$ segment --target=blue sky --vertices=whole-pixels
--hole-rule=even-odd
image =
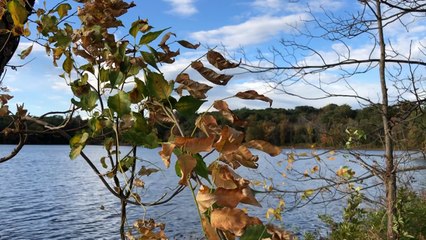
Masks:
[[[321,0],[311,1],[301,0],[297,1],[285,0],[238,0],[232,1],[218,0],[214,1],[204,0],[150,0],[146,1],[136,1],[136,5],[123,20],[128,27],[133,19],[140,17],[147,20],[157,29],[171,27],[171,31],[177,34],[177,38],[201,43],[203,47],[196,51],[184,51],[175,64],[163,66],[162,70],[168,79],[172,79],[193,60],[200,56],[206,51],[206,47],[212,47],[224,44],[230,52],[237,51],[242,47],[250,58],[256,63],[256,49],[265,50],[265,54],[270,46],[280,47],[279,40],[289,38],[294,31],[291,26],[299,26],[303,20],[310,19],[306,12],[308,4],[315,14],[325,9],[336,14],[342,14],[356,10],[361,7],[356,0]],[[8,70],[4,83],[9,87],[14,98],[9,104],[13,106],[18,103],[24,103],[31,114],[38,115],[48,111],[69,109],[71,94],[66,82],[57,76],[62,73],[60,68],[54,68],[50,60],[45,54],[43,48],[34,46],[32,54],[23,61],[16,57],[12,60],[11,64],[27,64],[18,71]],[[209,100],[218,99],[230,96],[237,92],[252,89],[265,94],[274,100],[273,107],[278,108],[293,108],[300,105],[311,105],[319,108],[329,103],[348,104],[356,108],[359,104],[353,99],[329,99],[317,101],[307,101],[270,90],[264,81],[265,75],[239,74],[226,87],[220,86],[208,92]],[[407,39],[425,43],[425,28],[423,23],[412,23],[408,32],[396,24],[388,34],[391,38],[395,46],[402,49],[407,48]],[[358,92],[376,101],[379,101],[379,87],[374,74],[370,74],[357,79],[353,79],[350,86]],[[319,50],[332,61],[335,57],[336,52],[346,51],[338,42],[325,43],[311,42],[311,46]],[[367,38],[349,42],[353,57],[364,57],[373,44]],[[266,108],[269,104],[253,101],[231,100],[230,105],[234,108],[246,107],[251,108]],[[320,94],[302,84],[295,84],[288,88],[295,92],[310,96],[315,96]],[[346,93],[351,90],[344,84],[334,84],[327,86],[329,91]],[[328,79],[332,82],[336,77],[331,73],[322,75],[320,79]],[[193,79],[203,81],[201,77],[193,71],[188,71]],[[307,56],[301,60],[315,63],[318,59]],[[17,53],[26,48],[30,43],[23,41]],[[122,28],[116,34],[122,34],[128,30]],[[316,81],[319,76],[314,76],[311,80]],[[207,108],[210,103],[205,103],[203,109]],[[50,4],[57,1],[49,1]]]

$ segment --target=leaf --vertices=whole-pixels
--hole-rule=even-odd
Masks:
[[[221,100],[216,100],[213,105],[213,107],[217,109],[225,119],[238,126],[245,127],[248,123],[249,122],[240,119],[230,110],[228,105],[225,101]]]
[[[247,90],[249,91],[242,92],[238,92],[235,96],[242,99],[254,99],[263,101],[268,102],[269,102],[271,108],[273,100],[263,95],[258,94],[256,91],[252,90]]]
[[[242,165],[249,168],[254,168],[254,169],[258,167],[257,160],[258,162],[258,156],[252,154],[246,147],[241,145],[236,151],[229,152],[220,155],[219,160],[223,161],[231,166],[235,169]]]
[[[195,122],[195,126],[198,128],[208,136],[212,135],[211,134],[215,135],[219,135],[221,131],[221,129],[217,123],[216,119],[212,115],[208,114],[204,115],[201,115],[197,118]]]
[[[167,41],[172,35],[176,37],[176,34],[171,32],[169,32],[165,34],[162,39],[158,45],[161,46],[165,45]]]
[[[219,74],[212,70],[208,68],[204,67],[203,63],[200,61],[196,61],[191,63],[191,67],[196,70],[207,80],[215,84],[220,85],[226,85],[230,80],[233,76],[224,74]]]
[[[159,37],[165,30],[166,30],[170,28],[166,28],[159,31],[149,32],[143,35],[140,40],[139,43],[140,45],[147,44],[153,41]]]
[[[168,99],[172,92],[173,88],[173,84],[167,82],[162,74],[155,73],[153,72],[149,72],[147,76],[147,82],[146,84],[148,92],[152,96],[156,98],[161,100],[164,99]]]
[[[204,230],[204,232],[208,240],[220,240],[220,238],[216,232],[216,231],[211,225],[209,222],[209,221],[204,215],[201,220],[202,226]]]
[[[149,31],[151,28],[151,26],[149,26],[147,20],[141,20],[139,19],[132,23],[130,30],[129,28],[129,32],[135,39],[136,37],[136,36],[139,31],[144,32]]]
[[[190,137],[179,137],[179,136],[175,138],[174,144],[179,147],[181,147],[185,150],[191,153],[196,154],[200,152],[208,152],[212,150],[212,146],[214,141],[214,136],[206,137],[202,138]]]
[[[71,57],[70,56],[66,56],[68,57],[64,60],[62,67],[65,72],[69,74],[70,74],[71,71],[73,66],[73,61]]]
[[[167,169],[168,167],[169,169],[170,163],[171,156],[176,145],[174,144],[162,144],[162,149],[159,153]]]
[[[89,134],[86,132],[82,132],[84,133],[77,134],[73,136],[70,140],[70,143],[71,151],[69,155],[72,160],[79,156],[87,141],[89,137]]]
[[[247,227],[244,233],[241,237],[240,240],[258,240],[266,238],[270,238],[273,236],[267,232],[267,227],[263,225],[251,225]]]
[[[108,105],[110,109],[117,113],[118,117],[120,117],[124,115],[125,114],[129,114],[131,111],[130,107],[131,103],[130,102],[130,98],[128,94],[123,91],[119,91],[117,94],[108,98]]]
[[[313,189],[307,189],[309,190],[305,190],[302,195],[302,199],[306,199],[313,195],[315,192]]]
[[[133,157],[131,157],[127,156],[129,157],[124,157],[123,159],[119,161],[118,168],[119,171],[123,173],[124,173],[130,169],[135,163],[135,160],[137,160]]]
[[[60,18],[61,19],[66,16],[68,15],[68,11],[72,9],[71,5],[66,3],[62,4],[61,4],[57,7],[56,11],[57,11]]]
[[[221,188],[217,188],[215,192],[216,199],[216,203],[221,206],[226,207],[235,208],[240,202],[243,203],[259,207],[261,207],[260,203],[256,200],[253,194],[251,189],[247,186],[243,188],[229,189]]]
[[[220,163],[215,163],[209,167],[211,171],[211,175],[214,183],[217,187],[219,187],[227,189],[236,189],[239,185],[238,180],[242,178],[232,170],[226,165],[218,164]]]
[[[196,44],[193,44],[185,40],[180,40],[178,41],[177,41],[180,45],[186,48],[191,49],[197,49],[200,45],[200,43]]]
[[[223,208],[219,209],[215,209],[212,211],[210,219],[212,227],[225,231],[229,231],[237,236],[243,236],[245,228],[249,225],[261,225],[262,223],[258,218],[254,217],[250,217],[243,211],[239,209],[235,208]]]
[[[13,96],[6,94],[0,94],[0,101],[2,105],[7,104],[9,100],[13,98]]]
[[[182,94],[183,90],[187,90],[192,97],[199,99],[203,99],[207,98],[206,94],[212,87],[208,85],[194,81],[190,79],[188,74],[184,73],[178,75],[175,81],[181,84],[176,90],[179,95],[182,96]]]
[[[196,154],[192,156],[197,160],[197,164],[194,170],[194,171],[197,175],[202,177],[204,178],[210,183],[209,175],[209,171],[206,164],[200,154]]]
[[[138,170],[138,175],[143,176],[148,176],[159,171],[158,169],[154,168],[147,168],[144,166],[143,165],[139,171]]]
[[[133,183],[134,186],[137,187],[144,188],[145,184],[141,179],[137,178],[136,178]]]
[[[26,49],[21,52],[18,56],[22,59],[25,59],[31,52],[33,48],[33,45],[30,46]]]
[[[260,140],[252,140],[247,143],[245,143],[245,146],[249,148],[254,148],[262,151],[269,154],[269,155],[273,157],[279,155],[282,151],[282,149],[280,147],[273,145],[270,143],[266,141]]]
[[[25,7],[22,3],[22,1],[16,0],[10,0],[12,1],[8,1],[7,6],[9,12],[12,18],[14,25],[19,26],[23,25],[27,18],[28,14],[28,13]]]
[[[135,77],[135,82],[136,84],[134,88],[129,93],[129,95],[131,103],[138,103],[142,101],[145,97],[147,95],[146,93],[147,91],[145,83],[143,82],[139,79]]]
[[[205,101],[206,103],[206,100],[200,100],[195,98],[191,96],[184,96],[179,99],[180,100],[176,103],[175,107],[178,112],[184,116],[191,116],[195,114],[196,112]]]
[[[180,168],[182,176],[179,182],[179,184],[183,185],[187,185],[187,181],[188,181],[191,175],[191,174],[197,163],[196,159],[189,154],[184,154],[179,156],[177,162]]]
[[[6,105],[1,107],[0,108],[0,117],[3,117],[8,115],[9,111],[9,107]]]
[[[214,146],[218,152],[226,154],[227,153],[231,153],[235,151],[239,148],[242,143],[244,139],[244,133],[228,126],[224,126],[220,135],[220,137],[218,141],[214,144]]]
[[[198,192],[196,196],[196,201],[197,201],[200,212],[202,213],[206,212],[209,208],[213,206],[213,205],[216,201],[216,195],[212,193],[212,190],[206,186],[205,185],[201,185]]]
[[[232,68],[235,68],[239,66],[239,63],[232,63],[227,60],[219,53],[215,51],[211,50],[209,50],[207,54],[207,59],[209,62],[211,64],[220,70]]]
[[[159,69],[157,65],[157,60],[156,56],[152,53],[147,52],[143,51],[142,50],[141,54],[143,58],[143,60],[151,66],[155,68],[155,69],[159,71]]]

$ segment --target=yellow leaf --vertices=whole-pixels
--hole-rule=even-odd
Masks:
[[[28,14],[28,13],[25,7],[20,1],[16,0],[11,0],[13,1],[8,1],[7,7],[9,11],[13,21],[14,25],[20,26],[23,25],[27,18]]]

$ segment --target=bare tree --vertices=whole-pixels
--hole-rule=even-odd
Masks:
[[[383,180],[386,194],[387,224],[387,239],[396,239],[400,237],[395,217],[397,213],[396,199],[397,195],[397,175],[400,159],[396,155],[395,148],[403,149],[395,129],[399,126],[424,114],[426,99],[426,80],[424,74],[426,48],[423,41],[414,39],[399,43],[391,36],[397,34],[407,34],[425,21],[426,1],[402,0],[360,0],[358,10],[341,14],[335,14],[324,9],[321,17],[309,9],[311,18],[305,22],[305,28],[296,30],[298,36],[291,40],[285,39],[281,41],[281,46],[272,48],[270,54],[261,53],[259,57],[260,61],[255,65],[247,63],[244,69],[256,73],[265,73],[274,80],[269,82],[273,88],[286,94],[304,99],[315,100],[338,97],[356,99],[361,105],[375,106],[382,120],[382,124],[380,132],[384,151],[384,167],[376,166],[363,160],[357,155],[359,162],[374,174]],[[380,87],[377,93],[379,100],[375,100],[355,87],[355,81],[361,78],[367,78],[378,83]],[[307,96],[303,93],[292,91],[292,85],[301,83],[311,87],[321,94],[317,96]],[[361,53],[352,47],[353,42],[358,44],[363,41],[367,44],[367,50]],[[319,44],[331,42],[335,46],[332,52],[326,52],[319,48]],[[336,92],[331,87],[338,84],[344,85],[348,91],[344,92]],[[402,32],[395,33],[395,29]],[[399,111],[390,111],[395,108]]]

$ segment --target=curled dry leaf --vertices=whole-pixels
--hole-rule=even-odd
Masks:
[[[216,232],[216,231],[211,225],[209,221],[206,217],[203,216],[201,220],[201,223],[204,230],[204,232],[208,240],[220,240],[220,238]]]
[[[258,218],[254,217],[249,217],[245,212],[240,209],[234,208],[225,208],[218,209],[214,209],[211,214],[210,220],[212,227],[225,231],[229,231],[237,236],[242,236],[246,227],[250,225],[262,225],[262,222]]]
[[[215,84],[220,85],[226,85],[233,76],[224,74],[219,74],[214,71],[211,69],[204,67],[203,63],[200,61],[194,61],[196,62],[192,62],[191,67],[196,70],[207,80]]]
[[[235,208],[240,202],[243,203],[255,206],[261,207],[260,203],[256,200],[253,193],[251,189],[247,186],[248,187],[233,189],[228,189],[220,188],[216,189],[215,193],[216,199],[216,203],[221,206],[226,207]]]
[[[191,43],[185,40],[180,40],[178,41],[177,41],[180,45],[186,48],[193,49],[197,49],[200,45],[200,43],[194,44]]]
[[[280,147],[273,145],[270,143],[266,141],[260,140],[252,140],[247,143],[245,143],[245,146],[249,148],[254,148],[262,151],[269,154],[269,155],[274,157],[275,156],[279,155],[282,151],[282,150]]]
[[[184,73],[178,75],[175,81],[181,84],[176,90],[179,95],[182,96],[183,90],[187,90],[192,97],[199,99],[203,99],[207,98],[206,94],[212,87],[208,85],[191,80],[188,74]]]
[[[267,228],[267,232],[272,235],[272,240],[295,240],[296,238],[289,232],[275,226],[271,224],[266,225]]]
[[[162,149],[159,153],[167,169],[170,165],[170,159],[174,149],[176,145],[175,144],[171,144],[167,143],[166,144],[162,144]]]
[[[249,168],[257,168],[258,166],[257,162],[258,160],[258,156],[252,154],[246,146],[240,145],[236,151],[228,152],[220,155],[219,160],[220,160],[228,164],[233,168],[235,169],[242,165]]]
[[[158,45],[161,47],[161,46],[165,45],[168,40],[172,35],[176,37],[176,34],[172,32],[169,32],[165,34],[162,38],[162,39]]]
[[[239,66],[239,63],[233,63],[227,60],[219,53],[215,51],[211,50],[207,52],[207,59],[209,62],[211,64],[220,70],[232,68],[235,68]]]
[[[209,169],[211,172],[212,179],[214,183],[217,187],[219,187],[227,189],[233,189],[238,188],[239,184],[238,180],[243,178],[237,174],[226,165],[220,164],[216,162],[209,167]]]
[[[202,185],[201,185],[197,194],[196,199],[200,212],[203,213],[213,205],[216,201],[216,195],[212,193],[211,189],[206,186]]]
[[[222,130],[219,139],[214,145],[217,151],[224,154],[231,153],[237,150],[242,143],[244,139],[244,133],[228,126],[224,126]]]
[[[207,115],[202,115],[197,118],[195,124],[197,128],[198,128],[208,136],[213,135],[219,135],[221,131],[221,130],[216,120],[213,115],[205,114]]]
[[[238,126],[245,127],[248,123],[249,122],[239,119],[237,115],[236,115],[230,110],[228,105],[225,101],[221,100],[218,100],[214,102],[213,107],[217,109],[225,119]]]
[[[263,95],[257,93],[256,91],[252,90],[247,90],[249,91],[242,92],[238,92],[235,96],[242,99],[255,99],[267,102],[270,104],[270,108],[272,105],[273,100]]]
[[[174,143],[177,146],[181,147],[187,151],[194,154],[201,152],[208,152],[212,150],[212,146],[214,141],[214,137],[213,135],[211,136],[202,138],[186,137],[176,137]]]
[[[187,185],[187,182],[190,177],[193,170],[196,167],[197,161],[194,157],[188,154],[184,154],[179,156],[177,161],[178,163],[182,174],[179,184],[183,185]]]

